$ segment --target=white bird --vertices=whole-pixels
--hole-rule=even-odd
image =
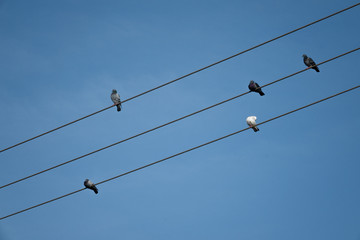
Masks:
[[[89,180],[90,179],[85,179],[84,184],[85,187],[94,191],[96,195],[97,193],[98,195],[98,190],[94,183]]]
[[[121,103],[120,96],[115,89],[113,89],[111,95],[111,100],[113,101],[114,105],[118,106],[117,107],[117,110],[118,112],[121,111]]]
[[[246,121],[250,128],[251,127],[254,131],[255,132],[259,131],[258,127],[256,127],[256,121],[254,121],[258,118],[255,116],[251,116],[247,117]]]

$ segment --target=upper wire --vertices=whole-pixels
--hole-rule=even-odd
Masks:
[[[360,5],[360,2],[353,5],[322,18],[300,27],[279,36],[269,40],[247,49],[209,65],[175,79],[141,93],[127,99],[121,102],[122,103],[132,100],[146,94],[173,83],[185,78],[202,71],[219,64],[226,61],[257,48],[264,45],[279,39],[291,34],[308,27],[312,25],[322,21]],[[102,112],[109,109],[115,105],[112,105],[95,112],[75,120],[65,124],[43,133],[23,141],[13,145],[0,150],[0,153],[6,151],[23,144],[31,141],[55,131],[70,125],[87,118]]]
[[[108,182],[121,177],[138,171],[143,169],[165,161],[183,154],[208,145],[245,131],[252,127],[248,127],[224,136],[194,147],[178,153],[162,159],[140,167],[124,173],[118,175],[95,184],[98,185]],[[269,119],[255,125],[258,126],[267,123],[285,116],[291,114],[309,107],[322,102],[351,91],[356,89],[360,87],[360,85],[351,88],[335,94],[325,98],[319,100],[291,111],[285,113]],[[32,209],[52,202],[66,197],[82,191],[87,188],[83,188],[72,192],[53,199],[47,201],[30,207],[14,213],[5,216],[0,218],[2,220],[7,218]]]
[[[228,102],[236,99],[251,92],[249,91],[225,100],[197,111],[179,118],[174,120],[137,134],[130,137],[104,147],[83,155],[70,160],[51,167],[35,173],[25,177],[19,179],[4,185],[0,186],[0,189],[7,187],[20,182],[38,175],[49,171],[59,167],[73,162],[88,156],[106,149],[135,138],[161,128],[179,121],[189,117],[210,109]],[[309,67],[284,77],[271,82],[260,87],[263,88],[278,82],[296,75],[305,71],[309,70]],[[354,52],[360,50],[360,46],[359,48],[354,49],[342,54],[319,63],[315,66],[318,66],[349,54]]]

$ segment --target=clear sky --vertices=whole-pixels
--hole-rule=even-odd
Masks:
[[[246,131],[238,135],[113,181],[100,185],[98,196],[88,190],[0,221],[0,240],[121,239],[248,239],[253,240],[360,239],[360,135],[360,90],[352,92],[261,126],[259,132]],[[355,0],[251,1],[219,0],[150,1],[38,0],[0,0],[0,107],[1,149],[110,105],[110,93],[113,88],[125,99],[354,4]],[[360,6],[344,13],[139,98],[125,103],[120,114],[114,108],[61,130],[0,154],[0,185],[10,182],[123,139],[246,91],[250,79],[262,85],[303,69],[302,53],[320,62],[360,46]],[[211,110],[20,183],[0,190],[0,217],[82,188],[85,177],[98,182],[246,127],[245,117],[255,115],[260,122],[359,84],[360,68],[360,51],[321,66],[319,74],[312,70],[263,89],[266,95],[250,94]]]

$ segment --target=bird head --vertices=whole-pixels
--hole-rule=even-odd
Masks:
[[[255,82],[252,80],[251,79],[250,84],[253,84]]]
[[[114,89],[113,88],[112,93],[116,93],[118,92]]]
[[[302,58],[307,58],[307,55],[305,54],[301,55],[304,57]]]

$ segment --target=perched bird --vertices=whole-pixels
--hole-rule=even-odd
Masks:
[[[256,127],[256,122],[254,121],[258,118],[255,116],[251,116],[247,117],[246,121],[250,128],[251,127],[254,131],[255,132],[259,131],[258,127]]]
[[[250,90],[251,91],[259,93],[261,97],[262,96],[265,95],[258,84],[252,80],[251,80],[248,86],[248,87]]]
[[[85,187],[94,191],[96,195],[97,193],[98,195],[98,190],[94,183],[89,180],[90,179],[85,179],[84,184]]]
[[[114,105],[118,106],[117,107],[117,110],[118,112],[121,111],[121,102],[120,97],[116,90],[114,89],[113,88],[111,95],[111,100],[113,101]]]
[[[304,54],[303,55],[303,60],[305,64],[308,68],[312,68],[313,69],[317,72],[320,72],[319,68],[317,67],[319,66],[315,66],[316,64],[313,60],[313,59]]]

